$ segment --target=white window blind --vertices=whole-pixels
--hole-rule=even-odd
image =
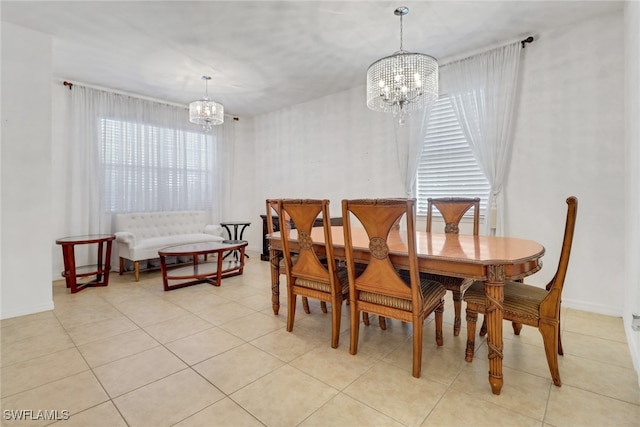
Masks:
[[[428,126],[417,174],[417,213],[427,215],[427,198],[448,197],[481,197],[481,215],[486,209],[490,187],[474,156],[461,128],[448,96],[444,95],[432,106]]]
[[[186,210],[206,210],[212,207],[214,184],[214,142],[212,136],[183,130],[118,120],[102,118],[100,122],[101,141],[100,162],[103,168],[102,174],[103,184],[103,200],[106,211],[111,213],[141,211]]]

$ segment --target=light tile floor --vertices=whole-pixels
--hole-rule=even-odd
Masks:
[[[255,254],[248,260],[243,276],[225,279],[219,289],[205,283],[164,293],[159,272],[142,273],[138,284],[131,275],[112,274],[109,287],[87,289],[71,296],[61,280],[53,283],[55,310],[1,321],[1,359],[0,363],[2,425],[51,425],[43,411],[56,411],[59,419],[68,413],[71,418],[54,423],[63,426],[438,426],[500,425],[515,426],[640,426],[640,392],[626,342],[621,319],[564,308],[562,338],[566,354],[559,359],[563,387],[555,387],[551,382],[539,332],[526,326],[518,338],[505,322],[504,386],[500,397],[491,394],[487,378],[488,369],[486,340],[478,338],[474,363],[464,362],[466,328],[455,338],[452,333],[452,304],[449,299],[445,308],[444,347],[436,347],[432,317],[425,327],[422,379],[412,378],[412,327],[391,319],[383,332],[373,317],[370,327],[362,326],[358,355],[349,355],[349,308],[343,307],[340,348],[330,349],[330,315],[322,314],[318,302],[310,301],[312,313],[307,316],[299,306],[293,333],[285,332],[286,306],[285,287],[282,283],[283,306],[278,316],[272,315],[269,265]],[[22,415],[37,420],[11,420],[22,410],[32,410]]]

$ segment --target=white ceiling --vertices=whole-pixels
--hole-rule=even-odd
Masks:
[[[399,19],[392,12],[399,6],[409,6],[410,12],[404,19],[404,50],[429,54],[443,60],[543,32],[547,30],[622,9],[622,2],[614,1],[366,1],[102,1],[49,1],[39,2],[2,0],[1,20],[53,35],[53,77],[117,90],[184,105],[204,95],[203,75],[213,76],[209,86],[210,97],[224,105],[226,113],[242,116],[251,116],[315,99],[350,88],[364,85],[367,68],[373,61],[399,50]]]

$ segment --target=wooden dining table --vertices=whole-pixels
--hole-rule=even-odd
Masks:
[[[416,235],[418,266],[421,272],[485,281],[487,335],[489,366],[489,382],[493,393],[499,395],[503,385],[502,363],[503,357],[503,308],[504,292],[503,287],[505,280],[517,280],[539,271],[542,265],[541,259],[545,252],[544,246],[534,241],[508,237],[430,233],[418,231]],[[400,232],[392,230],[388,240],[390,259],[395,266],[401,269],[409,269],[409,263],[407,246]],[[369,239],[363,228],[352,228],[352,233],[355,261],[359,263],[367,263],[370,257],[369,248]],[[332,226],[332,237],[335,258],[345,260],[344,234],[342,226]],[[279,251],[283,251],[280,231],[268,236],[272,258]],[[322,252],[324,245],[323,227],[314,227],[311,234],[314,245]],[[272,299],[275,315],[279,306],[279,288],[272,286]],[[291,230],[289,238],[291,251],[297,250],[297,230]]]

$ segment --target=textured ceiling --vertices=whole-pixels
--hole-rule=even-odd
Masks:
[[[399,1],[254,1],[168,1],[42,2],[2,0],[1,20],[52,35],[53,41],[53,72],[55,78],[118,90],[185,105],[204,94],[203,74],[213,76],[208,88],[211,98],[223,104],[227,113],[242,116],[251,116],[300,103],[364,84],[367,67],[378,58],[391,54],[399,49],[399,20],[392,12],[399,6],[409,6],[410,12],[404,19],[404,49],[446,59],[600,15],[622,9],[622,2],[612,1]]]

